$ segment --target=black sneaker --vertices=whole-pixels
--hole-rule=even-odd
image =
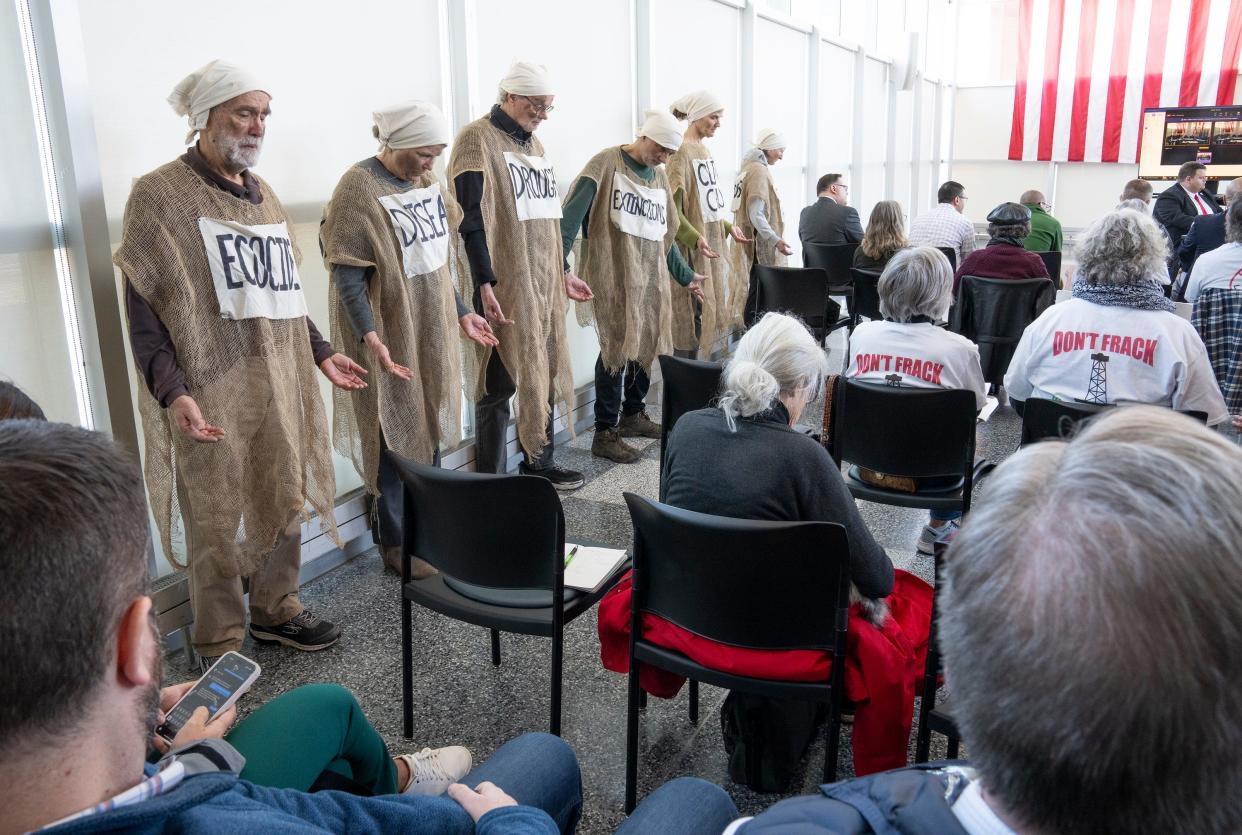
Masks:
[[[316,651],[329,647],[339,639],[341,632],[339,627],[313,614],[308,608],[284,624],[270,627],[251,624],[249,633],[256,641],[281,644],[305,651]]]
[[[550,481],[555,489],[562,491],[571,491],[580,488],[584,483],[583,473],[553,466],[539,469],[530,467],[524,462],[519,462],[519,473],[523,475],[531,475],[541,477]]]
[[[218,661],[221,656],[211,656],[199,655],[198,657],[199,673],[200,677],[206,674],[213,665]]]

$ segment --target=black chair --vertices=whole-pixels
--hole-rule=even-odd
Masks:
[[[848,543],[843,526],[834,523],[754,521],[712,516],[654,503],[628,492],[624,494],[634,526],[630,667],[628,687],[625,809],[628,814],[635,807],[638,758],[639,678],[641,665],[650,665],[716,686],[768,696],[802,699],[828,703],[823,781],[835,780],[844,678],[849,599]],[[682,654],[645,641],[640,628],[642,614],[649,612],[708,640],[759,650],[808,649],[830,651],[834,659],[828,681],[792,682],[750,678],[704,667]],[[691,687],[691,721],[697,719],[697,690]]]
[[[947,543],[936,543],[933,550],[935,563],[934,590],[922,692],[919,713],[919,724],[916,740],[915,763],[928,762],[930,751],[930,736],[933,731],[947,737],[947,759],[956,759],[959,755],[960,736],[948,699],[937,704],[937,688],[940,682],[942,667],[941,655],[938,643],[938,608],[944,555],[948,548]]]
[[[1007,369],[1025,328],[1055,302],[1056,290],[1051,280],[1046,278],[1000,279],[967,275],[962,277],[956,302],[952,309],[949,329],[970,339],[979,346],[980,358],[985,382],[1001,387]]]
[[[621,566],[597,591],[588,594],[563,586],[565,525],[562,506],[550,481],[536,476],[480,474],[423,466],[388,451],[404,485],[402,597],[403,684],[404,736],[409,740],[413,734],[412,606],[416,603],[451,618],[491,630],[492,663],[500,665],[500,631],[552,638],[550,731],[559,736],[561,725],[563,626],[590,609],[619,579],[629,564]],[[424,580],[411,580],[411,555],[418,555],[441,572]],[[467,587],[486,593],[490,603],[461,592]],[[524,596],[523,605],[504,605],[505,595]],[[545,596],[544,606],[530,600],[532,594]]]
[[[1117,406],[1113,404],[1099,404],[1059,401],[1042,398],[1032,397],[1023,402],[1020,446],[1047,439],[1067,439],[1075,433],[1082,422]],[[1192,410],[1177,410],[1181,413],[1203,424],[1207,422],[1207,412]]]
[[[977,411],[974,391],[955,389],[925,389],[859,382],[837,377],[827,449],[839,467],[843,460],[852,465],[845,474],[846,484],[853,497],[883,504],[943,511],[969,512],[973,483],[992,468],[986,461],[974,462]],[[862,479],[860,467],[890,475],[933,481],[931,486],[921,486],[913,493],[873,485]]]
[[[1044,261],[1050,278],[1054,283],[1059,285],[1060,274],[1062,259],[1062,251],[1043,251],[1035,253]]]
[[[951,270],[956,271],[957,267],[957,258],[958,254],[956,248],[952,247],[935,247],[947,257],[950,264]]]
[[[851,312],[853,307],[852,294],[852,282],[850,271],[853,265],[854,254],[859,244],[853,243],[834,245],[814,244],[803,242],[802,257],[804,267],[816,267],[824,269],[828,275],[830,296],[845,296]]]
[[[861,318],[866,318],[873,321],[882,320],[882,315],[879,310],[878,281],[882,272],[859,268],[850,268],[853,286],[853,300],[850,308],[851,316],[851,331],[856,328]]]
[[[661,354],[658,358],[662,380],[661,413],[660,464],[661,494],[667,439],[678,419],[685,413],[709,406],[717,394],[723,369],[723,364],[675,357]]]
[[[801,319],[811,331],[818,342],[822,342],[829,332],[843,322],[838,319],[839,307],[831,300],[827,272],[821,268],[772,267],[756,265],[752,272],[752,280],[758,281],[756,320],[767,312],[791,313]]]

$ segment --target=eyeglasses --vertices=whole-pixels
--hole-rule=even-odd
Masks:
[[[838,188],[844,191],[849,192],[849,186],[838,182],[838,183],[833,184],[832,188]]]
[[[536,115],[541,116],[545,116],[550,113],[555,109],[555,105],[541,105],[535,102],[529,96],[522,96],[520,97],[526,100]]]
[[[1052,205],[1047,202],[1041,202],[1037,205],[1045,212],[1050,212]]]

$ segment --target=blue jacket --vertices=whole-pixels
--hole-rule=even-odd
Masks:
[[[1201,255],[1222,246],[1225,241],[1225,213],[1195,217],[1189,230],[1183,238],[1178,248],[1177,254],[1183,271],[1189,273],[1196,259]]]
[[[166,794],[136,804],[74,820],[48,831],[58,833],[185,833],[189,835],[223,835],[260,832],[266,835],[293,833],[434,833],[438,835],[520,833],[557,835],[559,829],[547,813],[528,806],[511,806],[493,810],[480,819],[477,828],[462,807],[446,796],[429,798],[392,795],[365,798],[334,791],[310,794],[293,790],[264,788],[241,780],[233,773],[219,772],[189,775]]]
[[[781,801],[740,828],[739,835],[797,832],[801,835],[820,833],[841,835],[967,835],[950,807],[969,783],[965,763],[942,763],[915,766],[822,786],[819,794]]]

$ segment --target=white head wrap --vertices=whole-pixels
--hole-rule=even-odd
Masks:
[[[214,60],[184,78],[177,84],[167,100],[178,115],[187,116],[190,127],[186,137],[186,144],[192,142],[196,133],[206,126],[210,110],[217,105],[248,92],[257,90],[267,92],[256,78],[238,66],[223,60]]]
[[[517,61],[512,64],[509,71],[501,80],[499,84],[500,89],[513,94],[523,96],[538,96],[555,95],[551,83],[551,78],[545,65],[522,61]]]
[[[414,100],[410,100],[373,112],[373,135],[379,140],[381,148],[405,149],[449,144],[450,130],[447,121],[440,110],[430,103]]]
[[[683,137],[683,128],[680,122],[666,112],[648,109],[645,113],[645,120],[638,132],[639,137],[644,136],[654,141],[663,147],[675,151],[681,146]]]
[[[757,133],[754,146],[761,150],[774,150],[783,149],[787,147],[785,136],[774,129],[770,128],[763,128]]]
[[[689,122],[693,122],[704,117],[723,110],[725,105],[718,97],[706,90],[700,90],[688,94],[673,102],[670,109],[686,114],[685,118]]]

